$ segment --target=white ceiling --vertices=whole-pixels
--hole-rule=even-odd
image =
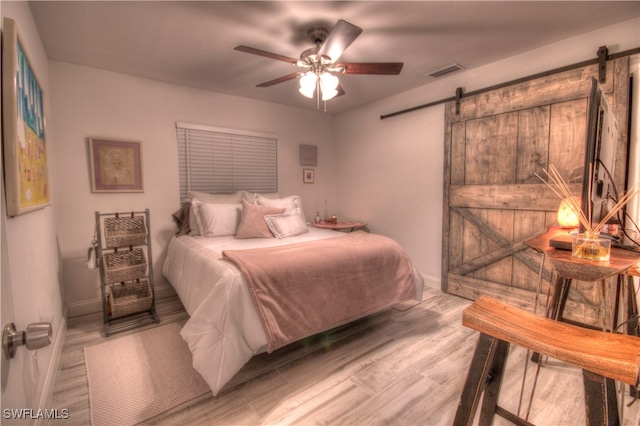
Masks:
[[[175,1],[32,1],[30,6],[48,58],[182,85],[298,107],[316,109],[316,102],[299,94],[297,80],[292,80],[267,88],[257,88],[257,84],[297,71],[285,62],[235,51],[234,46],[244,45],[295,58],[312,45],[306,37],[307,28],[321,23],[330,30],[339,18],[363,28],[363,32],[340,58],[340,62],[404,62],[404,68],[399,76],[341,75],[339,79],[346,94],[328,102],[329,113],[340,112],[435,81],[428,73],[456,63],[471,69],[579,34],[640,16],[640,1],[531,2],[527,1],[407,1],[298,2],[294,1]]]

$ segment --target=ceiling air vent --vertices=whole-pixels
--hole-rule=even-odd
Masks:
[[[445,67],[427,74],[428,75],[435,78],[443,76],[443,75],[451,73],[465,68],[459,64],[456,63]]]

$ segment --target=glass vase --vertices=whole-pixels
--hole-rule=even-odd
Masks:
[[[598,234],[588,233],[589,232],[575,235],[573,239],[572,248],[572,255],[575,257],[595,261],[607,261],[610,259],[611,245],[611,240],[607,238],[601,238]]]

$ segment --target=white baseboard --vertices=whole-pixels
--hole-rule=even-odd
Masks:
[[[99,298],[92,299],[69,303],[67,304],[68,314],[69,317],[74,317],[89,314],[102,312],[102,300]],[[177,295],[176,294],[172,286],[168,285],[154,287],[156,299],[160,299]]]
[[[91,299],[77,302],[68,303],[67,307],[70,319],[72,317],[80,316],[93,313],[102,312],[101,303],[102,303],[101,299]]]
[[[65,307],[60,323],[57,327],[57,331],[53,343],[52,353],[45,377],[41,396],[38,404],[38,408],[44,410],[48,410],[52,409],[52,402],[58,371],[60,365],[62,352],[67,330],[67,310]],[[49,420],[44,417],[37,417],[34,423],[36,425],[44,425],[49,423]]]
[[[425,287],[427,287],[432,288],[437,290],[441,290],[441,279],[440,277],[432,276],[424,274],[421,273],[422,278],[424,279],[424,283]]]

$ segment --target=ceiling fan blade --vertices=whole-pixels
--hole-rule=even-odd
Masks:
[[[287,62],[294,65],[297,63],[297,60],[292,58],[277,54],[246,46],[240,45],[242,46],[237,46],[233,49],[235,50],[256,55]]]
[[[345,68],[344,74],[367,74],[390,75],[398,75],[401,71],[403,67],[403,63],[344,63],[335,65],[340,66],[344,66]]]
[[[276,79],[259,84],[255,87],[268,87],[290,80],[294,79],[298,77],[303,74],[305,73],[302,72],[296,72],[289,74]]]
[[[317,55],[330,57],[332,62],[337,61],[351,43],[362,33],[362,29],[354,25],[343,20],[339,20],[331,31],[319,50]]]

